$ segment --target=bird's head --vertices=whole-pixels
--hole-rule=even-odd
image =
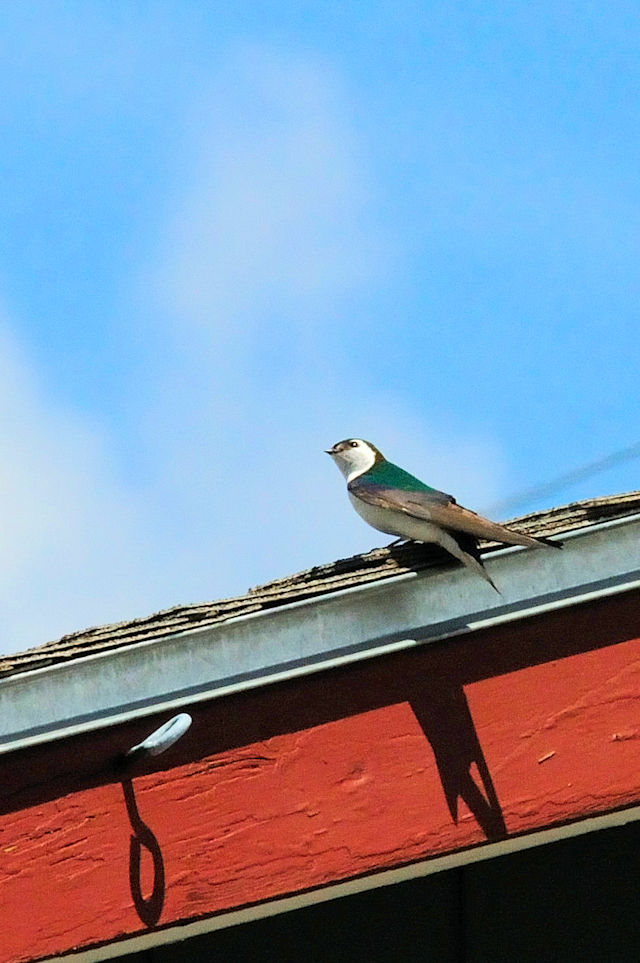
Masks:
[[[333,459],[337,466],[348,481],[367,471],[376,463],[385,460],[378,449],[371,443],[362,439],[353,438],[338,442],[326,451]]]

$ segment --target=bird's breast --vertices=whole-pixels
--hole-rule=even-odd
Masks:
[[[349,497],[352,505],[361,517],[370,525],[377,530],[387,534],[425,542],[438,542],[441,535],[441,528],[425,520],[419,519],[405,513],[375,506],[363,501],[349,491]]]
[[[393,524],[394,517],[397,513],[375,506],[363,501],[349,491],[349,498],[352,505],[361,517],[370,525],[376,529],[387,534],[396,535],[397,533]]]

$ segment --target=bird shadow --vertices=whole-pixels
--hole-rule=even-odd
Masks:
[[[428,691],[428,697],[422,692],[411,697],[410,705],[422,730],[432,749],[447,806],[454,824],[458,822],[458,801],[462,800],[473,815],[488,840],[496,840],[507,836],[506,825],[496,791],[476,730],[463,687],[452,686]],[[477,776],[474,780],[474,767]]]

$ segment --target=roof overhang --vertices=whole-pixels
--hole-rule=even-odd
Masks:
[[[420,645],[640,587],[640,513],[562,533],[563,551],[504,548],[485,557],[486,566],[503,593],[498,596],[487,584],[460,568],[445,567],[401,575],[232,619],[221,624],[186,631],[0,679],[0,752],[5,752],[68,735],[251,688]]]

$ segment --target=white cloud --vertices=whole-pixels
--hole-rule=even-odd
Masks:
[[[145,335],[151,342],[147,369],[131,386],[130,405],[139,427],[135,447],[145,467],[145,481],[118,476],[105,430],[73,413],[53,410],[6,330],[0,330],[0,492],[5,520],[0,568],[0,648],[17,649],[90,624],[130,617],[178,602],[199,601],[245,590],[250,584],[384,543],[384,538],[366,527],[349,507],[340,477],[322,449],[348,434],[364,435],[432,483],[450,489],[474,508],[497,495],[500,459],[492,440],[448,435],[424,424],[407,402],[370,383],[349,328],[350,305],[389,268],[390,252],[372,214],[375,196],[350,125],[348,107],[328,68],[252,47],[234,51],[193,119],[191,153],[164,237],[136,291],[137,307],[148,315]]]
[[[268,320],[273,324],[288,318],[293,329],[326,319],[326,303],[372,277],[380,263],[367,215],[369,191],[361,172],[356,142],[345,119],[345,104],[330,72],[299,58],[277,56],[261,47],[251,46],[235,49],[220,69],[217,81],[192,118],[196,163],[190,166],[190,185],[168,232],[166,258],[159,287],[175,319],[197,325],[218,340],[230,332],[237,343]]]
[[[145,540],[139,508],[114,475],[108,451],[97,428],[75,414],[54,409],[42,393],[29,362],[20,351],[5,322],[0,325],[0,502],[2,506],[2,533],[0,557],[0,650],[12,650],[48,639],[87,624],[134,615],[148,588],[143,557]]]
[[[416,471],[479,502],[493,496],[499,471],[495,445],[484,439],[447,436],[420,422],[403,401],[370,384],[357,337],[349,332],[349,303],[385,275],[391,255],[372,214],[375,194],[346,117],[350,113],[331,75],[321,66],[284,58],[253,48],[230,59],[199,115],[196,171],[168,231],[159,270],[154,271],[160,316],[169,317],[174,343],[165,389],[146,413],[144,436],[156,439],[161,433],[172,457],[156,490],[161,501],[172,502],[190,541],[184,557],[194,598],[241,590],[248,584],[379,544],[385,538],[366,528],[350,509],[334,467],[321,450],[349,433],[367,435],[400,459],[413,457]]]

